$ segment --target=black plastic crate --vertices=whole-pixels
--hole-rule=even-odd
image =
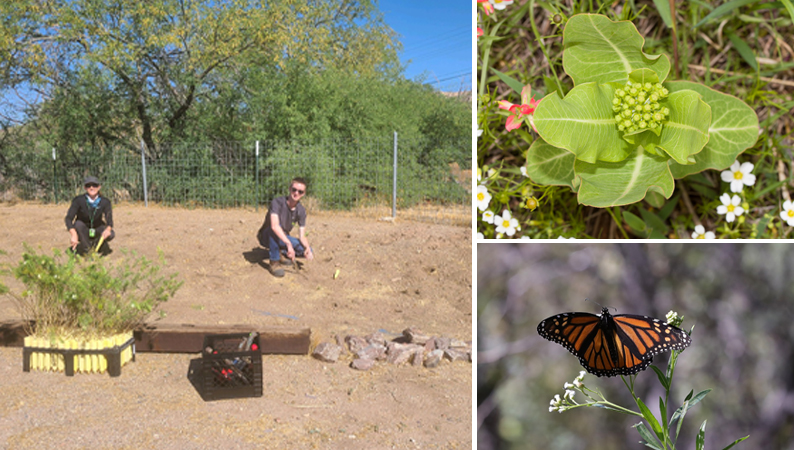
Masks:
[[[202,356],[202,398],[207,401],[212,400],[262,396],[262,360],[258,333],[236,333],[231,334],[205,335]]]

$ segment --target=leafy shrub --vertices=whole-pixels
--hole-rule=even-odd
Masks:
[[[177,274],[163,275],[164,258],[161,252],[158,263],[132,253],[116,261],[93,254],[83,257],[63,253],[55,248],[52,256],[38,253],[26,245],[21,262],[13,270],[14,276],[27,287],[19,296],[14,295],[20,308],[24,319],[35,321],[37,331],[42,332],[57,330],[77,330],[88,333],[115,333],[129,331],[137,327],[155,307],[174,295],[182,283],[176,280]]]

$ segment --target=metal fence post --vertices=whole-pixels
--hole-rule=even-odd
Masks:
[[[259,140],[256,141],[255,160],[255,186],[254,193],[255,211],[258,212],[259,196],[260,187],[259,180],[259,159],[260,149],[259,144],[260,144]]]
[[[392,218],[396,218],[397,189],[397,181],[398,159],[398,136],[396,131],[394,131],[394,153],[393,160],[394,158],[393,167],[393,199],[392,214]]]
[[[141,140],[141,155],[142,169],[143,185],[143,189],[145,205],[148,209],[148,190],[147,186],[146,167],[144,147],[144,142],[145,141]]]
[[[54,188],[53,195],[53,203],[58,203],[58,194],[57,171],[56,150],[54,146],[52,149],[53,169],[53,190]]]

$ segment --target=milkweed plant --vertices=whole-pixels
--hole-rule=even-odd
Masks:
[[[677,180],[709,170],[719,171],[724,193],[715,205],[718,228],[707,230],[694,213],[686,237],[706,239],[717,237],[742,237],[739,231],[752,207],[742,189],[755,185],[754,165],[739,156],[755,144],[759,135],[759,120],[754,110],[740,99],[698,83],[671,79],[671,62],[667,55],[644,53],[645,39],[630,20],[614,21],[601,14],[577,14],[567,18],[548,4],[539,1],[538,5],[550,11],[562,37],[562,66],[573,85],[564,87],[552,64],[548,67],[555,78],[545,77],[534,96],[532,88],[489,66],[491,45],[518,20],[496,17],[512,8],[527,8],[517,15],[529,14],[535,39],[529,42],[539,46],[548,61],[547,37],[540,36],[535,23],[533,1],[521,6],[504,1],[479,1],[478,45],[481,69],[478,102],[478,140],[498,116],[507,132],[517,133],[527,144],[524,163],[493,161],[485,165],[486,155],[478,155],[478,186],[476,193],[479,238],[537,238],[582,237],[585,228],[552,220],[534,220],[532,212],[539,208],[572,208],[568,205],[555,204],[553,192],[560,186],[569,188],[579,205],[603,209],[618,225],[619,234],[656,238],[675,237],[662,231],[679,198],[670,201]],[[778,214],[784,225],[794,226],[794,203],[787,198],[779,212],[760,207],[752,238],[764,232]],[[489,70],[513,90],[520,100],[516,105],[506,100],[495,101],[495,94],[486,91]],[[640,217],[621,207],[643,201],[660,209],[656,214],[639,207]]]
[[[572,383],[565,382],[564,386],[565,392],[561,397],[558,393],[550,402],[549,412],[563,412],[582,407],[596,407],[638,417],[644,421],[633,426],[639,433],[644,445],[656,450],[675,450],[684,418],[689,410],[704,399],[711,389],[702,390],[696,394],[691,390],[681,405],[668,417],[670,409],[670,394],[674,372],[678,357],[682,350],[673,350],[665,372],[655,366],[651,365],[665,391],[664,397],[659,398],[660,418],[656,417],[641,398],[636,395],[634,387],[636,379],[642,372],[628,377],[620,376],[639,410],[632,409],[611,402],[597,389],[587,385],[584,380],[585,371],[581,371]],[[705,445],[705,432],[707,421],[703,421],[696,436],[696,450],[703,450]],[[670,310],[666,317],[666,322],[679,328],[685,318]],[[748,439],[749,435],[735,440],[722,450],[728,450],[738,443]],[[575,397],[577,392],[582,394],[586,399],[580,403]],[[688,331],[691,335],[694,327]]]

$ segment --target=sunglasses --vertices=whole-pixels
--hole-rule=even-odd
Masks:
[[[304,190],[300,190],[296,188],[292,187],[291,190],[293,192],[297,192],[297,193],[302,195],[306,192]]]
[[[99,185],[94,183],[89,183],[84,186],[87,188],[92,188],[99,187]]]

